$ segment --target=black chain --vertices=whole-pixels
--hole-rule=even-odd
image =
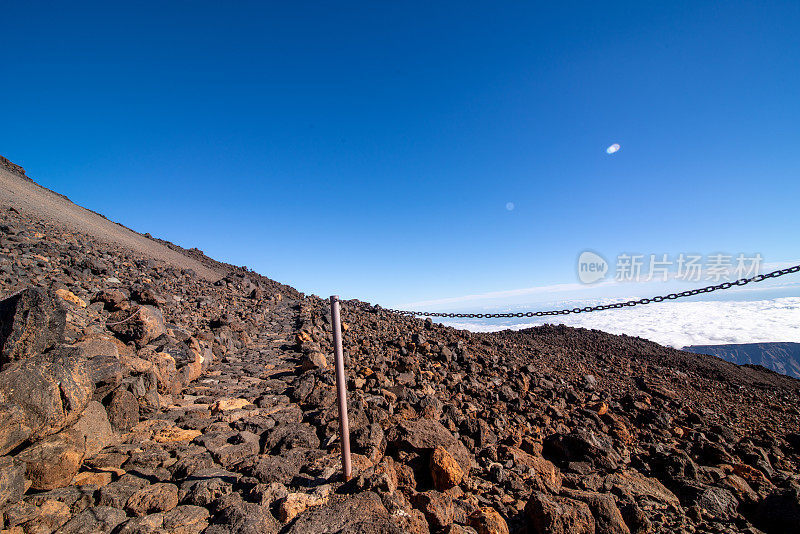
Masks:
[[[589,307],[545,311],[505,313],[459,313],[425,312],[390,309],[366,303],[360,303],[356,305],[371,311],[384,311],[406,316],[443,317],[448,318],[511,318],[552,316],[584,313],[635,306],[692,296],[705,293],[709,293],[719,290],[729,289],[734,286],[743,286],[753,282],[760,282],[767,279],[775,278],[800,271],[800,265],[757,275],[750,278],[743,278],[735,281],[718,284],[667,295]]]

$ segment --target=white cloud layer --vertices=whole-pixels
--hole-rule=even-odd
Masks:
[[[500,325],[489,320],[473,323],[449,321],[442,321],[447,325],[474,331],[496,331],[508,328],[519,329],[554,322],[576,327],[592,328],[615,334],[625,334],[642,337],[661,344],[678,348],[691,345],[773,342],[800,342],[800,297],[784,297],[769,300],[668,302],[636,307],[529,321],[512,325]]]

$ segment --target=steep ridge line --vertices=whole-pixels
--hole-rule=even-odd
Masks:
[[[225,276],[226,270],[212,267],[133,231],[98,214],[75,204],[66,197],[37,184],[31,179],[9,171],[0,167],[0,208],[14,208],[34,217],[62,225],[66,228],[89,235],[98,240],[123,246],[155,260],[163,261],[180,268],[191,269],[204,278],[213,281]]]

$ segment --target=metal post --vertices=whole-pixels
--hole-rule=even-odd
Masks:
[[[340,435],[342,454],[342,463],[345,481],[349,481],[352,475],[347,404],[346,381],[344,369],[344,363],[342,343],[340,308],[339,297],[334,295],[330,297],[333,339],[337,389],[338,408],[340,424]]]

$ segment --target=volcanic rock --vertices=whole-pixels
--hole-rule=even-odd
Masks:
[[[0,507],[9,502],[17,502],[22,496],[26,489],[24,476],[26,471],[25,464],[10,457],[0,457]]]
[[[469,525],[474,528],[477,534],[509,534],[509,530],[505,520],[497,511],[490,507],[481,507],[469,516]]]
[[[458,463],[448,451],[443,446],[437,446],[431,455],[430,466],[432,478],[435,486],[437,490],[444,491],[459,484],[464,474],[462,469]]]
[[[596,530],[596,524],[588,505],[583,502],[557,496],[548,496],[537,491],[531,498],[525,507],[525,511],[531,522],[535,532],[543,534],[594,534]]]
[[[166,332],[162,312],[153,306],[136,305],[127,309],[112,313],[109,317],[107,323],[108,328],[122,340],[126,342],[135,342],[140,348]]]
[[[24,462],[26,466],[26,478],[31,481],[31,488],[38,490],[48,490],[65,486],[69,484],[77,473],[85,456],[84,442],[83,435],[73,430],[66,430],[58,434],[53,435],[26,448],[15,457],[18,461]]]
[[[56,432],[76,421],[90,400],[94,389],[94,385],[89,374],[86,359],[78,348],[63,347],[40,355],[32,356],[4,367],[0,374],[0,399],[4,404],[18,407],[22,411],[24,423],[16,435],[26,434],[28,439],[38,439]],[[0,450],[7,450],[19,443],[0,443]]]
[[[102,404],[96,401],[91,401],[87,405],[80,418],[72,428],[72,430],[78,433],[83,439],[86,457],[90,457],[95,455],[112,442],[114,438],[112,428],[106,411]]]
[[[0,301],[0,368],[8,363],[42,353],[63,341],[66,319],[66,311],[60,303],[60,299],[42,288],[27,288],[20,292]]]
[[[173,484],[165,483],[157,483],[150,486],[145,487],[135,492],[127,501],[125,507],[126,511],[136,516],[143,516],[152,513],[169,511],[176,507],[178,503],[178,487]]]
[[[121,510],[104,506],[94,506],[87,509],[75,516],[58,530],[59,534],[109,534],[120,524],[126,520],[126,514]]]

